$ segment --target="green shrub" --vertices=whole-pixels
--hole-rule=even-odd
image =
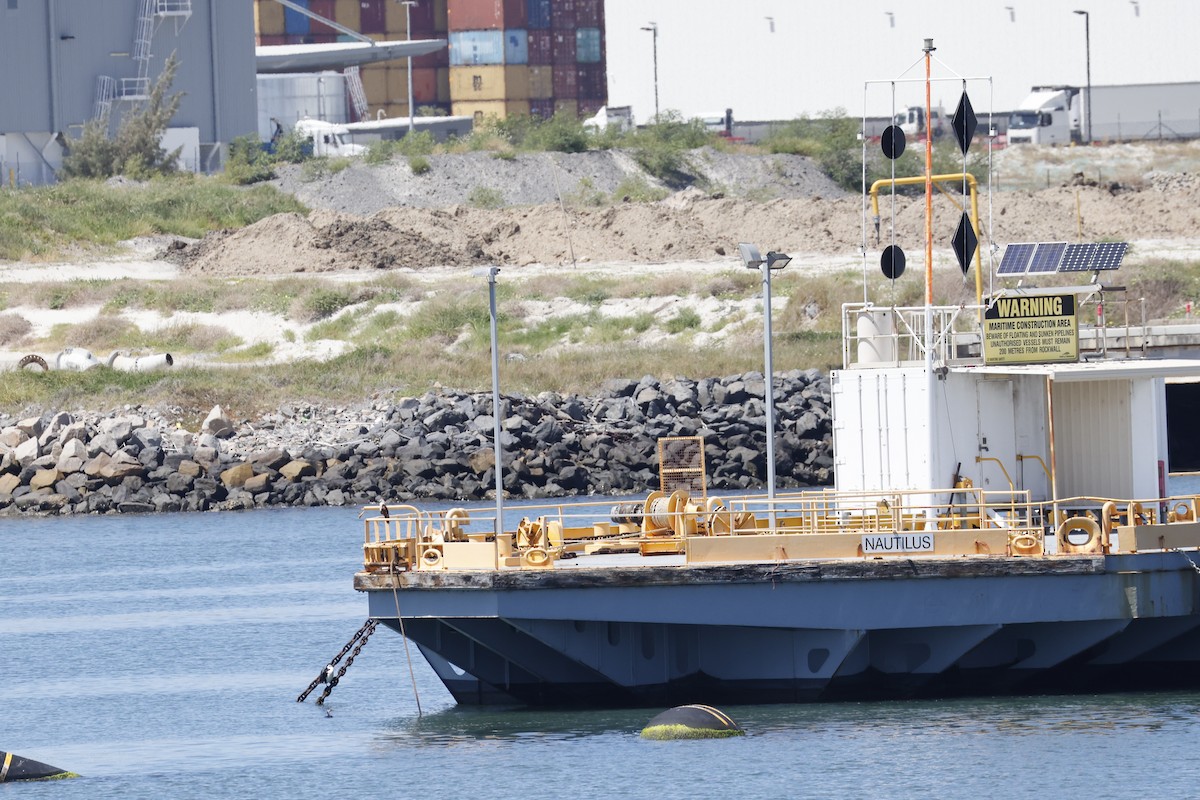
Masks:
[[[437,147],[436,140],[430,131],[415,131],[408,134],[401,139],[396,141],[395,147],[398,152],[406,156],[427,156],[433,154]]]
[[[428,159],[421,155],[414,155],[408,157],[408,164],[413,175],[422,175],[428,173],[431,169],[431,165]]]
[[[666,197],[670,194],[668,190],[653,186],[641,175],[631,175],[620,182],[614,191],[612,197],[614,202],[652,202],[660,200]]]
[[[477,186],[472,190],[468,196],[468,200],[469,204],[479,208],[490,209],[498,208],[504,205],[504,198],[500,191],[491,187]]]
[[[701,319],[699,315],[695,310],[689,308],[685,308],[678,311],[676,315],[667,321],[665,327],[668,333],[674,334],[678,334],[686,330],[698,328],[701,323]]]
[[[397,149],[393,141],[385,140],[377,140],[369,143],[363,157],[363,161],[368,164],[376,165],[386,163],[391,160]]]
[[[153,85],[144,106],[125,115],[113,140],[108,137],[109,121],[107,116],[87,122],[80,139],[70,144],[63,162],[63,173],[65,177],[106,178],[120,174],[139,179],[174,172],[181,148],[169,153],[161,146],[161,138],[177,111],[183,95],[167,96],[178,66],[178,60],[173,53],[166,61],[162,72]]]
[[[302,317],[307,321],[315,321],[325,319],[335,314],[343,308],[354,303],[354,299],[346,292],[339,289],[317,288],[304,297],[301,303]]]

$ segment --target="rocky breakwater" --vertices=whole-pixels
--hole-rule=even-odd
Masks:
[[[0,510],[10,513],[123,513],[402,502],[426,498],[441,500],[482,500],[495,488],[491,394],[442,391],[347,409],[289,405],[256,421],[232,422],[216,407],[196,434],[177,427],[161,414],[134,409],[105,415],[54,412],[0,427]],[[594,397],[548,392],[533,396],[505,395],[501,432],[504,453],[503,484],[509,497],[534,497],[645,492],[658,487],[657,439],[669,436],[704,436],[710,487],[747,490],[762,485],[766,475],[764,381],[759,372],[723,378],[612,380]],[[832,477],[830,394],[827,377],[814,370],[785,372],[776,379],[777,479],[781,486],[828,484]]]

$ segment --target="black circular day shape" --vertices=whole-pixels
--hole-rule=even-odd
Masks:
[[[881,141],[881,147],[884,155],[888,158],[894,160],[900,157],[903,153],[905,149],[906,141],[903,130],[899,126],[893,125],[889,125],[882,134]]]
[[[895,280],[899,278],[905,270],[906,262],[906,257],[903,250],[898,245],[890,245],[882,252],[881,263],[881,268],[884,275],[891,280]]]

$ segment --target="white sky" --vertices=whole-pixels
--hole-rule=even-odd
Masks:
[[[992,78],[966,86],[981,123],[988,111],[1006,111],[1018,105],[1034,84],[1086,84],[1085,17],[1071,13],[1076,9],[1089,11],[1092,85],[1200,81],[1200,3],[1196,0],[949,0],[606,0],[607,61],[610,106],[631,105],[636,120],[645,121],[655,113],[651,33],[639,29],[652,20],[658,24],[658,84],[661,110],[676,109],[691,117],[731,107],[737,120],[789,119],[841,107],[854,117],[866,111],[872,115],[889,114],[893,101],[889,83],[864,88],[865,81],[923,78],[922,40],[932,36],[936,49],[932,78]],[[952,112],[961,91],[961,81],[934,83],[931,100]],[[895,106],[923,103],[923,88],[915,83],[897,85]],[[773,34],[766,16],[775,19]]]

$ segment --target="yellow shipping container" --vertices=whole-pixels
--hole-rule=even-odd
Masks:
[[[578,101],[573,99],[561,99],[555,101],[555,114],[569,114],[574,116],[578,116]]]
[[[259,35],[276,36],[285,34],[284,7],[273,0],[260,0],[255,6],[257,13],[256,25]]]
[[[380,65],[367,65],[361,71],[361,77],[369,105],[383,105],[389,102],[387,75],[387,69]]]
[[[360,0],[336,0],[334,21],[357,32],[361,29],[361,11]]]
[[[473,117],[478,123],[489,117],[496,117],[502,119],[519,115],[528,115],[530,108],[529,101],[461,101],[455,100],[452,105],[452,115],[457,116],[464,116]]]
[[[529,66],[529,99],[549,99],[553,97],[553,72],[551,66]]]
[[[403,34],[399,38],[404,38],[407,33],[406,10],[406,6],[399,2],[387,2],[385,8],[385,29],[388,34]]]
[[[392,62],[393,65],[387,69],[387,91],[390,102],[407,102],[408,93],[407,74],[407,67],[395,65],[402,62]]]
[[[387,105],[386,110],[387,117],[392,118],[407,118],[408,114],[407,104],[401,102],[399,103],[391,103]]]
[[[466,66],[452,67],[448,68],[449,93],[452,100],[474,101],[529,100],[529,68],[525,66],[511,66],[489,65],[487,66]]]

